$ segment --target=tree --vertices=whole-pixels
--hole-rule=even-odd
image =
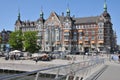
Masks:
[[[23,49],[22,36],[23,38],[22,33],[22,31],[14,31],[16,32],[12,32],[10,35],[9,42],[8,42],[12,48],[13,49],[22,50]]]
[[[23,33],[24,35],[24,44],[23,42],[25,50],[31,53],[38,52],[39,50],[39,46],[37,45],[37,41],[38,37],[36,36],[37,34],[37,32],[33,31],[28,31]]]

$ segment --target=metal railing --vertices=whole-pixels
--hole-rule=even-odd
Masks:
[[[23,73],[19,74],[17,74],[6,76],[0,77],[0,80],[83,80],[84,77],[84,79],[86,78],[92,74],[97,70],[100,69],[100,65],[102,65],[103,64],[105,59],[94,58],[94,59],[87,61],[79,62],[75,63],[75,62],[65,65],[55,66],[39,70],[28,72]]]

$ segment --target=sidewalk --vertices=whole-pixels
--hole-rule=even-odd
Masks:
[[[46,65],[50,64],[55,65],[64,65],[72,63],[73,61],[76,62],[80,62],[84,61],[89,60],[87,56],[84,57],[84,59],[83,59],[83,55],[69,55],[71,58],[75,57],[74,61],[73,59],[69,60],[65,59],[54,59],[50,61],[38,61],[36,64],[36,61],[32,60],[5,60],[5,58],[4,57],[0,57],[0,64],[3,63],[8,63],[21,64],[26,64],[37,65],[41,65],[45,64]]]
[[[107,65],[108,63],[108,68],[96,79],[98,80],[120,80],[120,63],[116,62],[108,62]]]
[[[74,60],[68,60],[56,59],[49,61],[38,61],[36,64],[36,61],[30,60],[5,60],[5,58],[3,57],[0,58],[0,69],[10,70],[25,71],[33,71],[42,69],[51,67],[56,66],[63,65],[67,65],[73,62],[73,61],[76,62],[81,62],[89,59],[83,59],[83,56],[79,55],[81,56],[73,55],[69,55],[72,57],[76,57],[76,59]]]

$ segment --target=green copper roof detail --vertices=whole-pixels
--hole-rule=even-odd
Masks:
[[[105,0],[104,5],[104,11],[107,12],[107,7],[106,0]]]
[[[44,13],[43,13],[42,9],[40,13],[40,18],[43,18]]]
[[[67,13],[71,11],[70,10],[68,7],[66,11]]]
[[[70,9],[68,7],[66,11],[68,17],[69,15],[70,17]]]
[[[43,14],[44,16],[42,5],[41,7],[40,18],[43,18]]]
[[[18,13],[18,20],[20,20],[20,10]]]

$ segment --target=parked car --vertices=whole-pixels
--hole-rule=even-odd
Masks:
[[[41,56],[37,56],[32,59],[37,62],[38,61],[50,61],[54,58],[50,55],[48,54],[42,54]]]

